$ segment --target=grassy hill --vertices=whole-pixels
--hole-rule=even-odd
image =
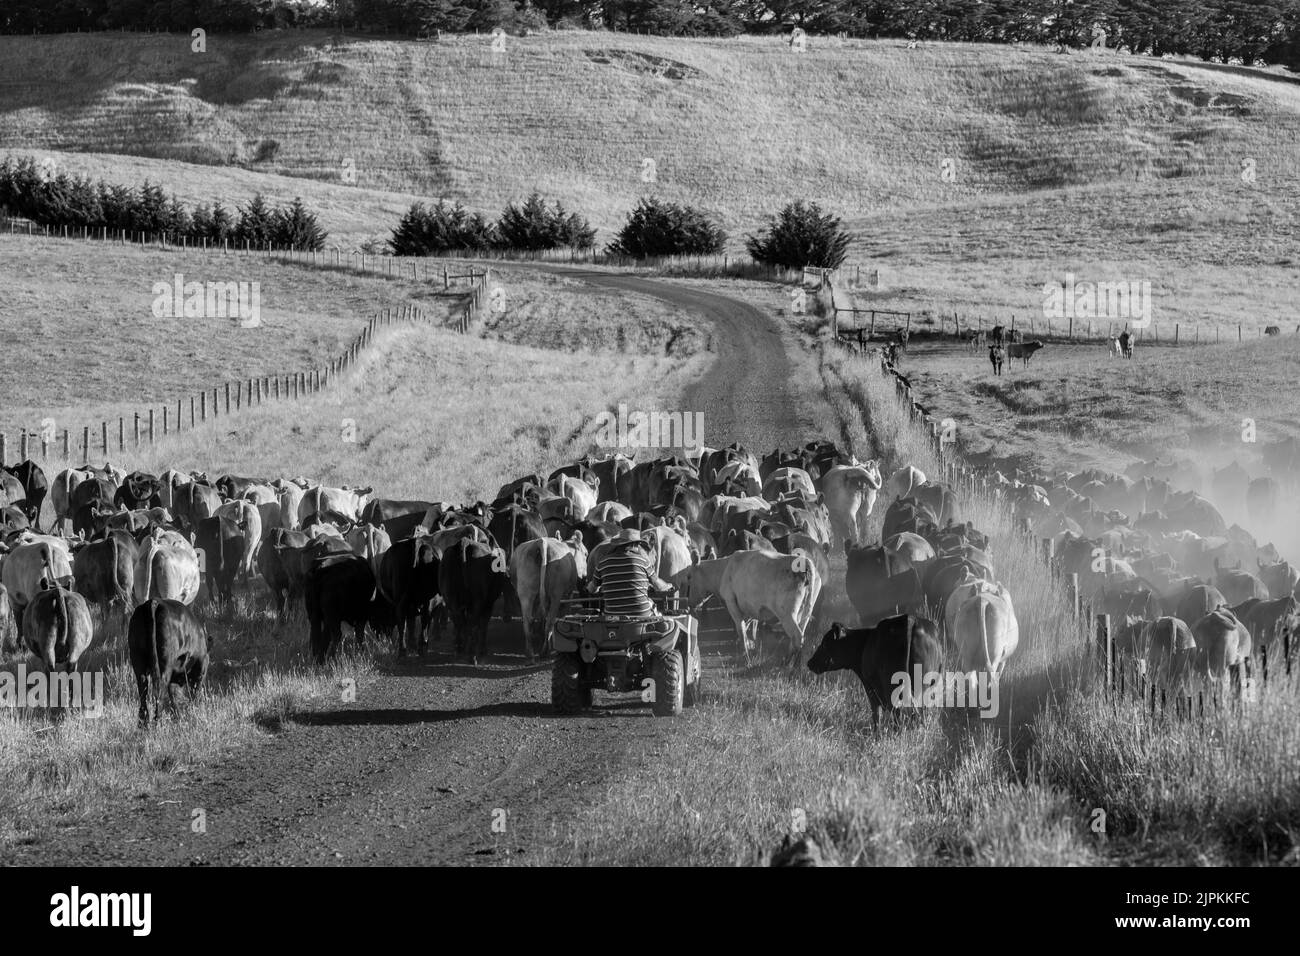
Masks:
[[[738,252],[745,234],[790,198],[815,199],[840,214],[859,236],[850,260],[883,270],[884,288],[863,296],[923,308],[1008,312],[1039,307],[1041,285],[1064,274],[1152,281],[1163,318],[1284,318],[1298,238],[1293,210],[1300,191],[1300,87],[1264,72],[1249,76],[1108,52],[1059,54],[1036,48],[817,39],[800,55],[773,37],[709,41],[566,32],[513,40],[497,55],[484,37],[455,37],[435,43],[332,38],[323,31],[212,37],[206,54],[191,54],[186,36],[0,37],[0,141],[18,152],[52,156],[68,168],[124,181],[159,180],[185,198],[243,200],[259,189],[281,200],[300,194],[318,209],[337,243],[384,235],[412,198],[448,197],[490,213],[536,188],[589,215],[606,241],[641,194],[700,204],[724,223]],[[645,159],[655,161],[654,182],[643,182]],[[356,185],[345,183],[347,161],[356,171]]]

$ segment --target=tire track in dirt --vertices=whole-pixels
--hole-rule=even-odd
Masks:
[[[523,664],[517,624],[496,623],[488,634],[492,663],[475,668],[451,662],[442,647],[427,661],[397,662],[358,684],[355,702],[319,700],[267,740],[213,764],[171,778],[154,792],[127,798],[78,825],[39,832],[34,841],[4,854],[8,865],[384,865],[526,862],[529,852],[561,840],[573,807],[596,798],[617,777],[661,749],[691,723],[690,710],[675,720],[655,720],[637,697],[598,697],[597,710],[571,719],[554,716],[549,706],[549,667]],[[718,359],[683,398],[684,408],[705,413],[705,441],[714,444],[738,440],[755,449],[801,441],[790,383],[791,368],[776,321],[756,308],[721,295],[648,279],[556,267],[560,271],[599,287],[651,295],[712,322]],[[729,632],[718,646],[705,645],[706,681],[711,660],[733,647]],[[206,813],[206,833],[191,832],[191,812],[200,807]],[[503,810],[505,833],[492,829]]]

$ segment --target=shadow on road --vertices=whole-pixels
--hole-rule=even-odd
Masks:
[[[649,718],[646,705],[638,699],[603,701],[592,709],[571,717],[557,715],[548,701],[520,701],[500,702],[471,708],[429,709],[394,708],[390,709],[348,709],[318,712],[302,712],[292,715],[291,722],[305,726],[393,726],[454,721],[491,717],[547,718],[557,720],[570,720],[613,716],[634,719]]]

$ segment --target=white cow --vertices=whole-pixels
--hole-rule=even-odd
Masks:
[[[871,460],[858,465],[838,465],[831,468],[821,479],[822,493],[829,513],[832,531],[839,541],[845,541],[849,539],[862,540],[866,538],[866,519],[873,510],[882,481],[877,460]]]
[[[277,489],[277,502],[279,506],[279,526],[287,530],[297,530],[300,526],[299,513],[305,491],[294,482],[282,482]]]
[[[66,522],[72,518],[71,507],[72,494],[76,487],[90,476],[90,472],[81,469],[72,468],[61,471],[57,474],[49,490],[49,495],[56,518],[56,522],[53,530],[61,535],[66,527]]]
[[[72,586],[72,567],[69,546],[61,537],[26,532],[11,543],[9,552],[0,566],[0,581],[7,590],[16,619],[21,620],[24,609],[40,592],[42,579],[51,575],[66,587]]]
[[[566,499],[571,503],[573,516],[578,520],[584,519],[597,502],[598,490],[580,478],[564,475],[559,475],[547,483],[546,490],[553,494]]]
[[[663,581],[671,581],[673,576],[690,565],[692,561],[688,539],[676,529],[667,525],[661,525],[645,530],[641,536],[642,540],[650,544],[656,573]]]
[[[961,670],[967,675],[969,699],[973,699],[978,687],[977,678],[980,673],[987,673],[993,681],[997,680],[1018,643],[1019,635],[1018,624],[1009,596],[1004,592],[978,590],[959,603],[952,617],[951,637],[958,650]]]
[[[914,466],[906,465],[896,470],[890,477],[887,490],[888,494],[896,499],[906,497],[911,494],[914,489],[926,483],[927,479],[925,474]]]
[[[620,502],[614,501],[599,502],[588,514],[587,518],[592,521],[604,521],[618,523],[632,514],[631,509]]]
[[[763,484],[757,468],[746,462],[734,461],[726,464],[717,471],[713,479],[713,486],[720,486],[728,480],[736,482],[744,491],[744,496],[759,496],[762,492]]]
[[[801,650],[805,632],[822,585],[815,563],[803,554],[785,555],[756,550],[738,552],[725,558],[702,561],[678,572],[673,580],[683,598],[693,606],[698,606],[711,594],[717,594],[726,606],[735,627],[738,638],[748,657],[756,641],[758,620],[766,612],[778,620],[790,643],[793,657]]]
[[[257,552],[260,547],[263,536],[262,516],[259,508],[250,500],[243,499],[226,502],[217,509],[217,516],[229,518],[240,526],[242,537],[244,541],[244,552],[239,565],[239,572],[247,579],[255,574]]]
[[[561,612],[561,602],[570,595],[587,575],[587,551],[577,533],[566,541],[553,537],[527,541],[518,546],[510,557],[508,571],[512,585],[519,598],[524,635],[526,655],[531,661],[538,650],[544,650],[550,641],[555,622]]]
[[[763,483],[761,491],[763,499],[774,500],[791,492],[797,492],[803,497],[810,500],[816,497],[817,492],[811,477],[805,469],[791,467],[775,469]]]
[[[335,488],[318,485],[303,493],[297,509],[299,526],[313,515],[319,513],[335,512],[355,522],[360,520],[361,513],[373,489],[368,487],[359,489]]]
[[[391,539],[385,529],[366,524],[357,524],[342,536],[354,553],[365,558],[370,565],[376,581],[380,580],[380,567],[383,555],[391,546]]]
[[[197,596],[201,584],[199,556],[189,541],[177,532],[154,529],[153,533],[142,542],[135,569],[134,596],[137,605],[153,597],[178,601],[184,604],[191,604]]]

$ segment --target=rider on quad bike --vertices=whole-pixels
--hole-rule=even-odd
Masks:
[[[624,530],[612,541],[601,546],[591,569],[590,588],[601,606],[563,615],[556,621],[554,639],[556,654],[552,674],[552,702],[558,714],[573,714],[591,706],[594,689],[616,694],[639,690],[656,716],[671,717],[697,702],[702,672],[697,620],[669,597],[661,610],[653,601],[670,595],[677,589],[657,576],[655,556],[636,530]]]
[[[659,617],[659,611],[649,597],[652,592],[657,596],[665,596],[675,592],[676,588],[656,575],[649,542],[643,541],[636,529],[623,529],[612,541],[591,574],[591,590],[601,598],[604,614],[634,617]]]

